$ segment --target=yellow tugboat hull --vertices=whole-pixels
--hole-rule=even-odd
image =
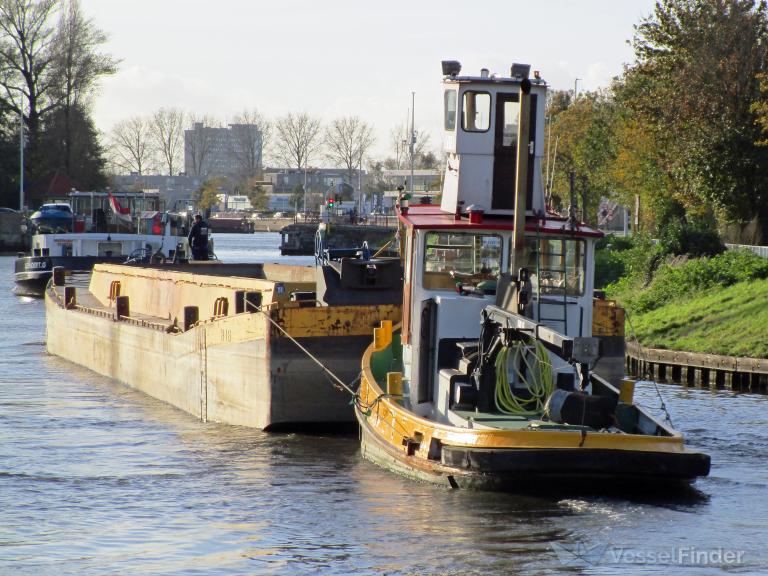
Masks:
[[[364,457],[386,468],[412,478],[450,486],[489,489],[502,489],[546,478],[611,478],[642,481],[687,482],[709,471],[709,457],[686,449],[681,435],[677,433],[666,436],[635,434],[557,430],[526,429],[516,430],[467,428],[443,424],[418,416],[404,406],[398,398],[386,394],[375,378],[372,368],[372,356],[382,349],[372,344],[363,355],[359,405],[355,412],[361,428],[361,450]]]

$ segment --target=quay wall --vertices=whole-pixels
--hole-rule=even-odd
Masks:
[[[646,377],[657,381],[715,388],[760,392],[768,392],[768,359],[729,356],[650,348],[643,347],[638,342],[627,342],[626,367],[628,373],[639,378]]]

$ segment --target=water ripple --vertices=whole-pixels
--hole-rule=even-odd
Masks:
[[[574,565],[561,562],[552,543],[572,549],[583,543],[641,551],[677,546],[745,551],[744,563],[737,567],[674,567],[677,574],[759,574],[768,563],[764,544],[768,514],[763,455],[768,447],[764,396],[659,386],[674,420],[692,444],[712,454],[712,476],[697,482],[698,492],[686,498],[657,496],[633,498],[492,494],[453,491],[409,481],[360,459],[356,436],[280,434],[203,423],[167,405],[45,353],[43,303],[11,295],[11,257],[0,257],[0,316],[4,319],[0,342],[0,574],[42,575],[221,574],[436,575],[669,573],[669,566]],[[277,235],[217,236],[217,251],[243,260],[256,250],[276,259]],[[660,402],[652,386],[640,385],[637,400],[657,410]]]

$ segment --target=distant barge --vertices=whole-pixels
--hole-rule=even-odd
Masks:
[[[346,248],[352,246],[361,246],[365,241],[374,249],[382,247],[394,237],[397,228],[385,226],[353,224],[295,223],[284,227],[280,230],[281,238],[280,255],[312,255],[318,253],[318,230],[323,235],[323,249],[331,249]]]

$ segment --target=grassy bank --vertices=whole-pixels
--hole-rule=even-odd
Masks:
[[[643,346],[695,352],[764,358],[768,357],[768,261],[746,251],[731,251],[711,257],[689,258],[662,254],[642,241],[637,245],[624,249],[613,257],[624,264],[624,275],[607,287],[608,296],[617,299],[628,312],[627,339],[636,337]]]
[[[627,323],[627,339],[633,338],[633,333],[642,344],[649,347],[726,355],[768,358],[768,280],[753,280],[738,283],[727,287],[715,287],[702,292],[677,299],[646,313],[630,314],[631,325]]]

